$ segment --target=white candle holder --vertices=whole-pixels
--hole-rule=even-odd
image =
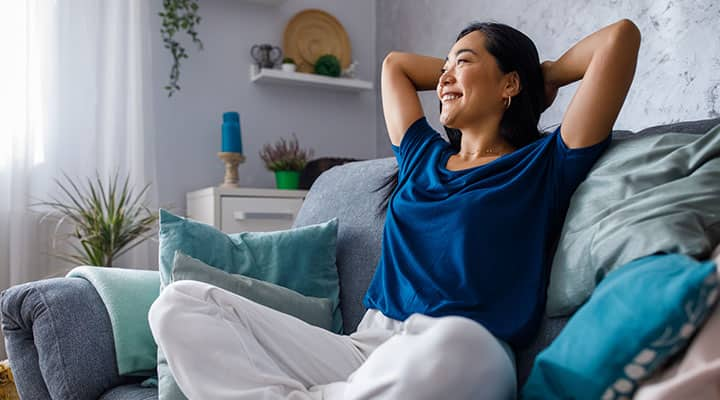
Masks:
[[[225,172],[224,181],[219,187],[237,188],[240,187],[238,181],[239,183],[238,165],[246,160],[242,153],[232,152],[218,152],[217,154],[220,159],[225,162]]]

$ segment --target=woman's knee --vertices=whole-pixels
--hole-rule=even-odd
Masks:
[[[179,281],[170,284],[163,289],[159,296],[152,304],[149,310],[148,317],[149,325],[157,341],[163,337],[165,332],[171,332],[175,330],[177,325],[182,325],[186,313],[193,309],[187,306],[189,302],[197,302],[202,291],[206,289],[207,284],[194,281]]]
[[[442,318],[426,333],[429,337],[428,356],[435,368],[444,375],[450,377],[448,384],[471,388],[479,393],[485,393],[492,386],[498,389],[498,398],[512,398],[516,390],[516,374],[512,362],[498,340],[482,325],[468,318],[451,316]],[[499,394],[506,391],[507,396]]]

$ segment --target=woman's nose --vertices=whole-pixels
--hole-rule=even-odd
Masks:
[[[439,79],[440,84],[443,85],[451,84],[454,80],[454,78],[448,69],[446,71],[442,73]]]

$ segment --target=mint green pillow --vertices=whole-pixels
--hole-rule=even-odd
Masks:
[[[522,390],[522,398],[530,400],[579,399],[612,399],[631,398],[639,383],[663,365],[668,358],[684,348],[709,315],[718,298],[718,285],[717,266],[713,261],[700,262],[686,255],[673,253],[647,256],[628,263],[609,273],[592,294],[588,302],[577,311],[551,345],[537,356],[529,377]]]
[[[175,253],[179,251],[202,262],[232,274],[239,274],[285,287],[306,296],[328,299],[332,305],[332,332],[342,333],[342,317],[339,305],[339,281],[336,264],[336,251],[338,219],[334,218],[324,223],[286,230],[270,232],[245,232],[233,234],[226,234],[209,225],[177,216],[160,208],[159,251],[161,290],[171,282]],[[158,346],[158,400],[182,400],[186,399],[173,378],[162,349]]]
[[[231,274],[206,264],[201,261],[177,251],[174,260],[174,264],[172,272],[172,281],[189,280],[204,282],[221,288],[278,311],[291,315],[308,323],[328,330],[332,329],[332,303],[329,299],[306,296],[281,286],[236,274]]]
[[[231,234],[226,234],[209,225],[177,216],[161,208],[160,213],[159,250],[161,284],[163,288],[170,283],[175,253],[178,251],[231,274],[239,274],[285,287],[306,296],[326,298],[332,301],[333,311],[332,332],[342,333],[342,317],[339,305],[339,280],[336,263],[336,251],[338,219],[334,218],[327,222],[293,229],[269,232],[246,232]]]

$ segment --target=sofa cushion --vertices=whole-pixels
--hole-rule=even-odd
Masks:
[[[385,177],[393,173],[397,166],[397,160],[393,157],[365,161],[353,162],[331,168],[319,176],[308,193],[292,227],[301,227],[326,221],[331,218],[339,218],[337,245],[337,265],[340,282],[340,305],[342,310],[344,330],[346,334],[354,332],[365,311],[362,299],[373,275],[380,255],[382,234],[385,214],[378,214],[379,205],[383,197],[381,192],[374,192],[382,182]]]
[[[716,212],[720,203],[720,186],[712,184],[720,173],[720,124],[700,136],[682,133],[642,134],[638,137],[614,141],[573,195],[553,260],[548,291],[547,311],[550,316],[569,315],[587,299],[597,283],[611,270],[632,260],[661,251],[682,253],[698,258],[706,257],[720,238],[720,214]]]
[[[152,388],[142,387],[136,383],[131,384],[127,384],[115,387],[103,394],[98,400],[158,400],[158,392],[157,388]]]
[[[317,297],[305,296],[297,292],[275,284],[237,274],[231,274],[220,269],[206,264],[199,260],[177,251],[175,256],[172,274],[172,281],[189,280],[199,281],[210,284],[244,297],[257,303],[293,316],[311,324],[332,331],[333,303],[330,299]]]
[[[342,317],[339,306],[339,287],[336,260],[336,247],[338,220],[334,218],[309,226],[293,229],[269,232],[244,232],[232,234],[226,234],[209,225],[174,215],[162,209],[160,215],[160,268],[161,284],[165,287],[170,283],[173,264],[176,251],[180,251],[205,263],[233,274],[241,274],[292,289],[304,295],[331,299],[333,303],[333,331],[340,332],[342,328]]]
[[[610,273],[600,284],[587,303],[573,315],[563,330],[550,346],[538,355],[527,383],[522,390],[523,398],[548,400],[574,398],[612,399],[631,398],[639,383],[660,367],[671,356],[683,349],[708,316],[718,299],[718,286],[717,265],[712,261],[700,262],[681,254],[660,254],[644,257],[624,265]]]
[[[176,251],[180,251],[203,262],[231,273],[244,275],[283,286],[307,296],[326,298],[332,301],[333,317],[332,330],[339,333],[342,328],[342,316],[339,305],[339,287],[337,269],[335,263],[338,220],[334,218],[316,224],[288,230],[268,232],[245,232],[228,235],[209,225],[177,216],[161,209],[159,238],[160,271],[162,289],[171,282],[172,270]],[[181,400],[185,398],[173,377],[162,349],[158,347],[157,369],[160,400]]]

